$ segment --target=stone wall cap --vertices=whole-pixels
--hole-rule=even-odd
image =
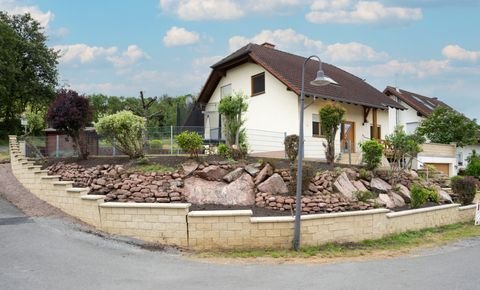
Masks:
[[[73,188],[69,188],[65,190],[68,192],[75,193],[83,192],[89,190],[89,188],[71,187]]]
[[[53,182],[53,185],[69,185],[75,183],[72,181],[57,181]]]
[[[188,213],[189,218],[190,217],[220,217],[249,216],[253,215],[253,214],[252,210],[212,210],[210,211],[192,211]]]
[[[62,176],[58,175],[48,175],[46,176],[42,176],[41,179],[52,179],[59,178]]]
[[[435,211],[447,209],[452,208],[457,208],[461,205],[457,204],[446,204],[448,205],[443,205],[430,207],[424,208],[407,210],[398,212],[394,212],[386,214],[387,218],[392,218],[410,215],[422,213]]]
[[[34,173],[47,173],[50,171],[46,170],[38,170],[34,171]]]
[[[301,216],[301,220],[305,220],[324,219],[340,217],[345,217],[358,216],[375,214],[388,213],[392,212],[388,209],[382,208],[380,209],[362,210],[345,212],[331,213],[318,214],[304,215]]]
[[[185,209],[190,207],[192,205],[189,203],[135,203],[115,202],[107,202],[100,205],[101,207],[110,208],[160,208],[181,209]]]
[[[254,217],[250,218],[250,221],[253,223],[277,223],[290,222],[294,222],[295,218],[291,216],[274,216],[270,217]]]
[[[98,200],[103,199],[106,197],[103,195],[85,195],[81,196],[81,199],[84,200]]]
[[[470,204],[472,205],[460,206],[459,209],[461,211],[467,210],[474,209],[476,208],[476,204]]]

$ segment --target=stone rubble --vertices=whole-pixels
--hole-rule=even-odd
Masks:
[[[74,187],[90,187],[90,194],[102,194],[106,196],[106,201],[149,203],[189,202],[193,204],[213,204],[233,206],[254,206],[273,210],[294,212],[296,204],[295,191],[292,187],[294,178],[288,168],[275,168],[269,163],[254,163],[248,164],[221,162],[202,162],[188,161],[182,165],[180,170],[169,172],[142,173],[129,171],[121,165],[99,165],[88,169],[73,163],[57,163],[47,168],[50,175],[60,175],[62,180],[74,181]],[[429,187],[436,188],[442,203],[452,203],[450,195],[439,186],[419,179],[414,171],[402,171],[395,181],[389,172],[378,170],[374,177],[370,172],[366,173],[354,168],[318,172],[304,190],[301,201],[302,213],[307,214],[371,209],[378,207],[394,208],[405,207],[411,200],[410,187],[416,182]],[[373,198],[365,201],[357,201],[357,192],[373,192]]]

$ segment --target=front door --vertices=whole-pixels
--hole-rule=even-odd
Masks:
[[[355,151],[355,123],[350,121],[343,121],[341,125],[341,130],[340,134],[341,142],[341,150],[344,154],[349,152],[349,148],[351,148],[351,152],[354,153]]]

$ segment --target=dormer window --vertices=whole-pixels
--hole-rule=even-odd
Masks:
[[[265,93],[265,72],[258,74],[251,77],[251,96],[254,96],[259,95]]]

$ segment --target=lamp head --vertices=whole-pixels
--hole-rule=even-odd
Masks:
[[[336,82],[332,79],[325,75],[324,71],[320,68],[317,73],[316,77],[314,80],[310,82],[311,85],[316,86],[324,86],[334,83],[332,84],[336,84]]]

